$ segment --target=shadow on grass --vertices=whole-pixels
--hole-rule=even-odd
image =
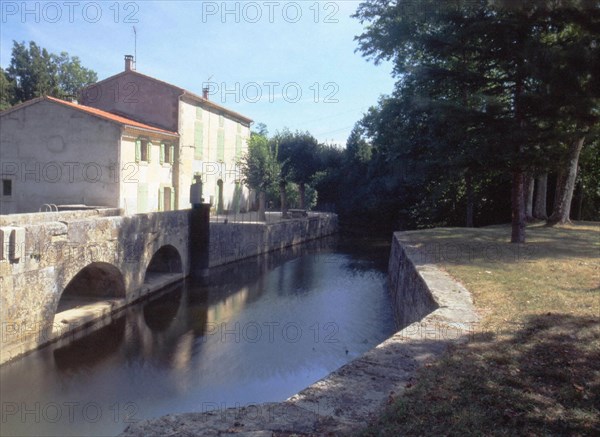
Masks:
[[[509,334],[485,332],[474,336],[468,344],[453,347],[440,359],[420,370],[403,397],[397,399],[361,436],[448,435],[600,435],[600,319],[548,313],[540,316],[532,316]]]

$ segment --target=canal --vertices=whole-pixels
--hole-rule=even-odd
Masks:
[[[186,280],[140,303],[126,308],[114,322],[77,340],[63,340],[0,367],[1,429],[2,436],[110,436],[120,433],[129,423],[170,413],[214,410],[285,399],[380,343],[395,331],[391,302],[386,287],[386,274],[389,246],[387,242],[341,237],[330,237],[215,269],[207,280],[200,282]]]

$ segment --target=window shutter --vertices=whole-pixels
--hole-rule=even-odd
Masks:
[[[203,126],[202,121],[197,121],[195,122],[194,145],[194,159],[201,160],[203,155]]]
[[[238,134],[236,137],[236,158],[241,158],[242,152],[242,137]]]
[[[162,186],[160,189],[159,187],[158,210],[160,211],[164,211],[164,189]]]
[[[151,154],[152,144],[149,140],[147,143],[147,162],[150,163],[151,161]]]
[[[219,129],[218,133],[217,144],[217,160],[224,161],[225,155],[224,145],[225,141],[225,133],[223,129]]]
[[[170,152],[169,156],[170,158],[170,162],[172,165],[175,161],[175,154],[174,156],[175,151],[175,147],[176,146],[172,145],[170,147]]]
[[[162,143],[160,145],[160,163],[161,165],[164,164],[165,160],[165,145],[166,144]]]
[[[135,143],[135,162],[140,162],[141,158],[141,140],[139,139],[137,139]]]
[[[176,192],[175,188],[171,188],[171,210],[174,211],[175,209],[175,198]]]

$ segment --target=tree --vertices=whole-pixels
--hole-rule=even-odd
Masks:
[[[299,185],[300,193],[300,208],[305,209],[306,205],[306,185],[310,183],[312,178],[319,171],[319,155],[321,147],[317,140],[308,132],[297,132],[293,133],[285,129],[284,131],[276,134],[272,140],[278,145],[278,158],[281,165],[281,173],[282,177],[281,184],[282,190],[285,190],[285,184],[289,181],[295,182]]]
[[[475,195],[474,182],[480,183],[492,177],[494,172],[510,172],[512,176],[511,190],[512,242],[525,242],[526,204],[526,174],[549,167],[551,159],[573,162],[561,145],[569,138],[578,138],[597,123],[599,54],[597,41],[600,5],[596,2],[581,0],[516,2],[509,1],[443,2],[423,0],[416,7],[414,2],[401,0],[393,3],[370,0],[361,3],[355,17],[368,24],[364,33],[357,38],[360,52],[376,61],[392,60],[398,80],[393,98],[400,103],[383,105],[375,116],[390,120],[393,132],[381,122],[370,123],[382,132],[373,132],[374,141],[390,160],[397,156],[420,157],[426,168],[427,183],[422,187],[429,196],[438,196],[434,204],[466,198],[467,225],[473,223]],[[420,134],[409,143],[398,141],[393,135],[409,134],[408,125]],[[403,110],[387,114],[394,106]]]
[[[11,106],[14,99],[14,84],[8,77],[4,69],[0,68],[0,111],[7,109]]]
[[[13,41],[11,62],[6,71],[8,81],[14,84],[14,92],[10,101],[12,105],[45,95],[49,95],[59,98],[73,97],[83,87],[97,81],[97,75],[94,71],[83,68],[78,57],[70,57],[65,51],[58,55],[52,54],[32,41],[27,46],[25,42],[19,43]]]
[[[266,221],[266,194],[270,187],[278,183],[280,176],[280,166],[277,160],[277,148],[272,147],[267,137],[256,132],[252,132],[248,144],[248,148],[247,152],[240,162],[240,168],[244,184],[249,188],[257,192],[259,199],[259,220]]]

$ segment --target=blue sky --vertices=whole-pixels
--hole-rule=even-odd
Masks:
[[[81,59],[83,65],[96,71],[100,80],[123,70],[125,54],[134,54],[134,25],[137,32],[137,69],[141,72],[200,94],[204,83],[211,81],[211,100],[266,124],[271,134],[282,128],[308,130],[322,142],[344,144],[354,124],[368,108],[376,103],[379,95],[392,92],[391,64],[376,66],[354,51],[357,45],[353,38],[363,30],[358,20],[350,18],[359,5],[359,1],[283,1],[150,1],[128,2],[104,1],[41,2],[1,1],[2,15],[0,25],[0,65],[5,68],[10,62],[12,41],[33,41],[55,53],[65,51]]]

